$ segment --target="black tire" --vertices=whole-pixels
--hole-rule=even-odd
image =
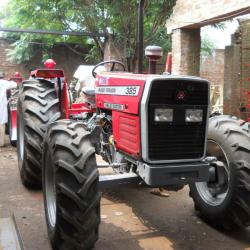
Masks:
[[[16,140],[12,140],[12,120],[11,111],[9,105],[8,106],[8,123],[7,125],[10,144],[14,147],[18,146],[17,145],[17,141]]]
[[[53,249],[67,250],[76,249],[92,249],[98,238],[98,230],[100,222],[100,201],[101,195],[98,188],[99,182],[99,175],[96,163],[95,155],[95,151],[90,141],[90,133],[85,130],[82,123],[62,120],[50,125],[44,142],[43,165],[43,186],[45,211],[48,233]]]
[[[20,89],[17,110],[17,142],[18,164],[22,183],[28,188],[40,188],[42,183],[42,172],[41,168],[42,160],[42,144],[46,130],[47,125],[60,118],[59,103],[53,83],[45,80],[37,80],[28,80],[23,82]]]
[[[200,183],[197,183],[190,185],[190,194],[194,201],[195,207],[201,217],[206,221],[216,227],[229,230],[237,228],[244,228],[250,225],[250,124],[231,116],[222,115],[210,118],[208,133],[208,155],[216,155],[219,161],[224,163],[223,169],[219,167],[221,172],[216,173],[225,179],[220,178],[221,182]]]

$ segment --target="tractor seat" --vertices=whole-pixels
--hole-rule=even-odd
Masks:
[[[83,87],[82,90],[83,93],[88,96],[95,96],[95,89],[90,87]]]

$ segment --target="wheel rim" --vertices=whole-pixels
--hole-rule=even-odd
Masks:
[[[17,118],[18,124],[18,149],[20,160],[23,161],[24,155],[24,121],[22,116],[18,116],[18,120]]]
[[[224,151],[220,145],[216,142],[212,140],[208,140],[207,155],[210,156],[215,156],[220,164],[222,166],[216,168],[221,168],[220,171],[217,171],[218,178],[218,182],[201,182],[195,183],[198,192],[201,198],[208,204],[212,206],[217,206],[223,203],[227,196],[229,189],[230,174],[229,173],[229,162],[225,152]]]
[[[56,222],[56,213],[57,209],[56,202],[56,191],[55,180],[55,176],[52,159],[48,153],[46,153],[47,158],[46,156],[45,158],[46,162],[45,171],[45,195],[47,214],[48,215],[47,217],[50,228],[53,230],[55,226]]]

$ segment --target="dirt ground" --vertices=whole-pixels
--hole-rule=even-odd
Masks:
[[[103,191],[101,211],[102,222],[100,228],[100,237],[95,249],[100,250],[136,250],[143,249],[152,250],[185,249],[189,250],[206,249],[225,249],[229,250],[246,249],[250,249],[250,228],[240,232],[228,233],[217,231],[199,219],[194,213],[192,200],[188,197],[188,187],[178,192],[171,192],[169,197],[161,197],[150,194],[150,189],[131,187],[121,187],[110,190]],[[16,150],[10,146],[0,148],[0,217],[5,217],[14,213],[26,250],[51,250],[47,235],[43,209],[43,199],[41,191],[30,191],[24,188],[20,181],[17,164]]]

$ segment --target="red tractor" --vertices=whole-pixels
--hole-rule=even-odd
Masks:
[[[15,72],[14,77],[10,78],[9,80],[17,83],[17,88],[13,88],[8,90],[7,92],[8,106],[8,122],[6,125],[6,131],[9,135],[9,139],[12,146],[16,146],[17,136],[16,116],[17,107],[18,93],[18,84],[22,82],[23,80],[19,72]]]
[[[117,61],[106,61],[95,66],[92,72],[96,85],[91,89],[83,89],[84,94],[94,101],[75,105],[68,102],[67,86],[63,71],[53,68],[39,69],[32,72],[30,79],[21,84],[18,105],[18,160],[22,182],[27,187],[43,187],[46,219],[49,237],[54,249],[89,249],[93,247],[98,238],[98,229],[100,222],[101,186],[124,184],[130,182],[142,183],[152,187],[162,187],[173,190],[178,190],[188,183],[190,190],[190,194],[201,217],[213,225],[226,228],[247,227],[250,222],[250,156],[249,123],[228,115],[209,115],[209,84],[206,80],[196,77],[155,74],[155,61],[162,53],[159,47],[150,47],[145,51],[150,60],[150,74],[137,74],[122,72],[113,72],[118,65],[125,71],[124,65]],[[99,176],[96,155],[100,155],[114,171],[114,175]],[[96,69],[102,65],[108,65],[111,72],[96,73]]]

